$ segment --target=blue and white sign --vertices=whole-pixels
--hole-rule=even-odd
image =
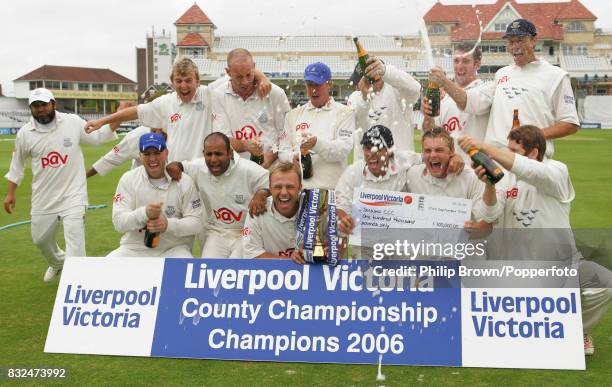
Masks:
[[[457,274],[458,262],[429,262],[383,261],[370,267],[366,261],[354,261],[333,267],[326,265],[297,265],[287,260],[231,260],[140,258],[69,258],[65,265],[57,295],[45,348],[46,352],[216,359],[377,364],[382,355],[382,364],[523,368],[584,369],[579,292],[575,289],[460,289]]]

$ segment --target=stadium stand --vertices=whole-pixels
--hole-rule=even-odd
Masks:
[[[215,39],[214,50],[221,53],[226,53],[237,47],[247,48],[253,52],[277,52],[281,50],[280,44],[281,38],[277,36],[221,36]]]
[[[577,55],[566,55],[561,57],[561,67],[568,71],[578,71],[594,73],[601,72],[607,72],[612,71],[612,67],[607,59],[603,57],[593,57]]]

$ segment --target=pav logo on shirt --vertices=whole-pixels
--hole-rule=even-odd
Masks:
[[[240,130],[236,130],[235,133],[235,138],[238,140],[250,140],[258,137],[261,133],[261,132],[258,133],[256,129],[253,126],[249,125],[244,125]]]
[[[66,164],[67,163],[68,155],[62,155],[56,151],[51,151],[47,156],[41,157],[41,160],[43,169],[47,167],[57,168]]]
[[[176,113],[170,116],[170,121],[173,123],[178,121],[183,117],[178,113]]]
[[[113,200],[115,203],[120,203],[124,198],[124,197],[121,193],[116,193],[118,194],[114,195]]]
[[[311,124],[306,122],[302,122],[302,123],[297,124],[295,128],[296,131],[302,131],[306,130],[310,128]]]
[[[461,131],[462,128],[459,120],[458,117],[452,116],[443,126],[443,127],[446,131],[451,132],[456,131],[454,130]]]
[[[230,224],[241,221],[243,214],[243,210],[236,214],[231,209],[224,207],[213,211],[215,215],[216,219],[226,224]]]

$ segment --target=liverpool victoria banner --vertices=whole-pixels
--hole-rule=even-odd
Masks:
[[[245,260],[149,258],[67,258],[58,290],[45,347],[45,352],[262,361],[367,364],[420,365],[568,369],[584,369],[579,290],[574,288],[513,289],[499,288],[461,288],[459,261],[383,261],[372,263],[365,261],[340,262],[336,267],[324,265],[298,265],[288,260],[259,259]]]

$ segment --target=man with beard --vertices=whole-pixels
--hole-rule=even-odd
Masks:
[[[574,96],[568,73],[564,70],[536,57],[535,48],[538,39],[536,28],[529,20],[517,19],[508,25],[504,38],[507,42],[508,51],[514,60],[514,64],[502,68],[496,72],[494,82],[488,83],[486,87],[464,90],[447,79],[441,68],[431,69],[430,79],[444,87],[445,91],[456,103],[459,108],[471,114],[479,115],[490,111],[486,133],[484,141],[499,147],[506,147],[508,134],[513,127],[513,110],[519,110],[519,123],[532,125],[541,128],[547,143],[547,157],[552,157],[554,150],[552,140],[573,134],[578,130],[579,125]]]
[[[116,133],[107,126],[95,133],[87,134],[84,129],[86,122],[76,115],[56,112],[54,95],[48,90],[41,87],[32,91],[29,98],[29,103],[32,119],[19,130],[15,142],[15,147],[9,171],[4,177],[9,181],[3,209],[8,213],[12,213],[16,203],[16,189],[23,179],[26,159],[31,157],[32,179],[31,233],[33,241],[50,264],[44,275],[44,281],[49,282],[56,278],[63,266],[65,256],[86,256],[85,244],[84,215],[88,203],[84,160],[80,145],[84,143],[97,145],[117,139]],[[66,251],[60,249],[56,241],[60,223],[63,223]]]
[[[256,161],[265,168],[269,168],[276,159],[278,150],[278,134],[282,131],[286,114],[290,109],[285,92],[279,87],[272,83],[270,93],[264,97],[257,95],[257,72],[253,58],[249,51],[241,48],[231,50],[227,57],[227,65],[226,72],[230,79],[212,93],[212,112],[213,116],[212,125],[213,131],[224,132],[230,139],[232,148],[243,157]]]
[[[119,248],[109,253],[108,257],[141,257],[146,256],[192,258],[192,248],[194,237],[201,229],[201,200],[192,179],[187,176],[175,182],[166,172],[168,153],[164,136],[158,133],[146,133],[139,138],[139,146],[141,166],[125,173],[120,180],[114,198],[112,219],[116,230],[124,234],[121,240]],[[145,246],[144,242],[145,230],[150,233],[159,233],[158,242],[151,247]]]
[[[208,214],[208,219],[204,226],[206,233],[206,239],[202,251],[202,258],[243,258],[242,247],[242,231],[249,207],[256,207],[260,210],[265,207],[266,199],[269,194],[268,187],[268,171],[252,161],[242,158],[232,150],[229,138],[221,132],[213,132],[205,138],[203,151],[204,159],[200,158],[180,163],[176,162],[169,164],[170,174],[176,179],[180,179],[181,171],[192,177],[195,182]]]
[[[243,237],[242,241],[244,256],[248,258],[291,258],[297,263],[304,264],[304,259],[298,254],[292,254],[295,248],[296,231],[295,226],[295,218],[298,211],[301,186],[301,173],[294,163],[280,163],[271,170],[269,176],[269,189],[272,195],[267,201],[265,214],[257,216],[247,216],[242,233]]]
[[[446,98],[442,97],[440,104],[440,115],[436,117],[429,116],[431,109],[426,98],[423,98],[421,102],[421,109],[424,113],[423,128],[424,132],[430,130],[435,126],[443,127],[454,139],[456,153],[460,155],[466,163],[471,163],[470,158],[457,144],[458,138],[463,135],[469,135],[478,139],[484,140],[488,120],[489,116],[488,112],[478,115],[468,113],[459,109],[457,105],[453,99],[449,97]],[[463,42],[455,46],[453,61],[456,85],[465,91],[476,88],[485,87],[486,83],[477,78],[477,73],[480,68],[482,55],[480,48],[476,47],[472,44]]]
[[[181,160],[189,160],[199,157],[204,137],[211,132],[212,125],[211,118],[212,113],[211,109],[212,103],[211,90],[223,84],[226,78],[221,78],[207,86],[200,85],[199,70],[196,64],[190,58],[183,58],[174,63],[170,79],[175,91],[170,94],[163,95],[148,103],[124,109],[115,113],[87,123],[87,132],[95,130],[108,123],[118,123],[137,119],[145,126],[164,129],[168,135],[168,145],[170,161]],[[260,93],[266,95],[270,88],[270,83],[263,74],[257,72],[256,77]]]
[[[412,116],[412,105],[419,99],[421,87],[420,83],[407,73],[399,70],[391,65],[385,65],[379,58],[370,58],[365,69],[365,75],[360,80],[358,84],[359,89],[350,95],[347,105],[355,109],[357,132],[366,131],[374,125],[382,125],[390,129],[396,144],[395,148],[399,151],[414,151],[414,140]],[[355,136],[355,153],[356,159],[360,159],[362,155],[357,142],[361,140],[360,136]],[[368,77],[376,79],[373,83],[369,82]]]

